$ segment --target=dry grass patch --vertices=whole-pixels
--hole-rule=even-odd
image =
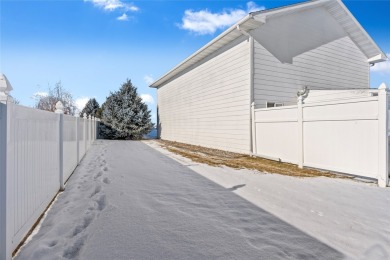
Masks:
[[[243,168],[252,169],[267,173],[273,173],[298,177],[315,177],[324,176],[334,178],[350,178],[350,177],[313,169],[306,168],[302,169],[293,164],[275,161],[267,159],[241,154],[198,146],[163,140],[158,140],[158,143],[163,147],[172,152],[200,163],[204,163],[213,166],[226,166],[239,169]]]

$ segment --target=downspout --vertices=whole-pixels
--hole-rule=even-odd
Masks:
[[[256,144],[256,136],[255,119],[255,115],[254,111],[255,107],[254,86],[254,38],[250,36],[250,113],[250,146],[252,155],[257,153]]]
[[[159,104],[158,100],[159,96],[158,92],[159,88],[158,87],[156,91],[157,97],[157,105],[156,110],[157,116],[156,114],[157,120],[156,119],[157,127],[156,125],[157,134],[157,139],[161,139],[161,124],[160,119]]]
[[[246,31],[240,28],[240,25],[237,25],[237,30],[241,32],[244,35],[249,37],[249,74],[249,108],[249,137],[250,135],[249,148],[250,154],[256,154],[255,139],[255,128],[254,115],[253,111],[255,107],[254,96],[254,39],[252,35]]]

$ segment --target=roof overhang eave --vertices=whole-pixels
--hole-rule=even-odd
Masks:
[[[372,49],[378,53],[378,54],[370,58],[368,58],[367,62],[371,64],[376,64],[374,63],[382,62],[388,60],[387,56],[386,55],[370,36],[356,19],[353,15],[341,0],[335,0],[339,5],[348,15],[351,20],[352,20],[356,27],[358,27],[362,33],[366,38],[370,44]]]

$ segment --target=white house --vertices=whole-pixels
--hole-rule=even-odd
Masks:
[[[236,152],[249,154],[254,152],[253,117],[250,104],[255,103],[255,108],[275,107],[296,104],[297,92],[307,86],[310,90],[369,89],[369,67],[387,59],[385,55],[341,1],[337,0],[319,0],[301,3],[273,9],[250,13],[245,17],[153,83],[149,87],[157,88],[158,100],[158,129],[161,139],[169,140]]]

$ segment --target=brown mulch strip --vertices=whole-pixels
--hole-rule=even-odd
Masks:
[[[240,169],[244,168],[257,170],[266,173],[272,173],[298,177],[316,177],[323,176],[333,178],[350,178],[352,177],[332,173],[330,172],[307,168],[300,169],[298,166],[293,164],[275,161],[258,157],[253,157],[248,155],[235,153],[193,145],[163,140],[156,140],[160,145],[170,151],[177,154],[190,159],[195,162],[207,164],[213,166],[227,166],[233,168]]]

